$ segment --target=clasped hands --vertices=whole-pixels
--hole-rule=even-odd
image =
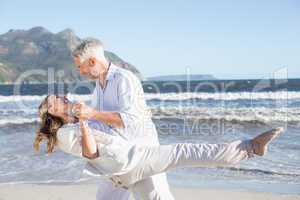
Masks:
[[[80,120],[85,120],[92,119],[94,115],[95,111],[94,109],[88,106],[81,102],[82,103],[75,103],[72,108],[72,114]]]

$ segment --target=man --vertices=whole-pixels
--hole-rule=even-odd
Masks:
[[[117,135],[130,141],[135,142],[141,145],[158,145],[159,143],[155,126],[151,119],[151,115],[148,109],[145,101],[143,89],[139,79],[131,72],[116,66],[105,59],[103,46],[101,42],[95,39],[83,40],[83,42],[73,51],[74,61],[79,70],[80,74],[96,81],[96,86],[92,98],[92,108],[82,104],[77,104],[75,108],[77,115],[90,121],[95,121],[99,122],[91,125],[96,127],[109,134]],[[165,174],[159,174],[136,183],[133,188],[135,197],[137,199],[162,200],[173,200]],[[125,200],[129,199],[130,193],[128,190],[114,186],[113,182],[104,180],[101,180],[97,194],[97,200]],[[95,153],[94,155],[83,155],[91,159],[98,157]]]

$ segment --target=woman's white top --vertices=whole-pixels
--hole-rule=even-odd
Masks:
[[[85,158],[82,154],[82,148],[81,141],[82,137],[79,124],[67,124],[60,128],[57,133],[57,143],[60,149],[65,152],[69,154],[87,159],[89,163],[94,169],[89,169],[89,172],[93,171],[91,175],[95,175],[106,176],[111,177],[111,176],[124,174],[136,167],[142,155],[137,152],[139,152],[138,147],[123,139],[121,137],[110,135],[95,129],[89,128],[90,134],[94,136],[97,146],[99,153],[99,157],[95,159],[89,159]]]

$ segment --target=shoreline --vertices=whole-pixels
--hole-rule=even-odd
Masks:
[[[16,185],[10,184],[6,185],[0,185],[0,200],[17,200],[22,199],[27,200],[41,200],[45,199],[50,200],[66,200],[70,199],[75,200],[94,200],[96,195],[97,188],[97,184],[84,184],[62,185],[49,185],[45,184],[41,185],[33,184],[18,184]],[[186,199],[191,200],[198,200],[200,195],[202,199],[219,200],[219,199],[226,200],[241,200],[239,199],[248,200],[264,200],[268,199],[277,200],[300,200],[300,195],[289,195],[277,194],[262,192],[255,192],[244,190],[215,189],[192,188],[182,187],[177,187],[171,186],[171,190],[174,195],[176,200],[182,200]]]

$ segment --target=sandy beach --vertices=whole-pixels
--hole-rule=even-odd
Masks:
[[[22,184],[24,185],[4,185],[0,186],[0,200],[21,200],[19,199],[28,200],[70,200],[68,199],[77,200],[94,200],[97,188],[98,187],[95,185],[40,185]],[[284,195],[275,194],[244,191],[212,189],[190,188],[176,188],[172,187],[172,192],[174,193],[176,200],[197,200],[201,199],[220,200],[254,200],[299,200],[300,196]]]

